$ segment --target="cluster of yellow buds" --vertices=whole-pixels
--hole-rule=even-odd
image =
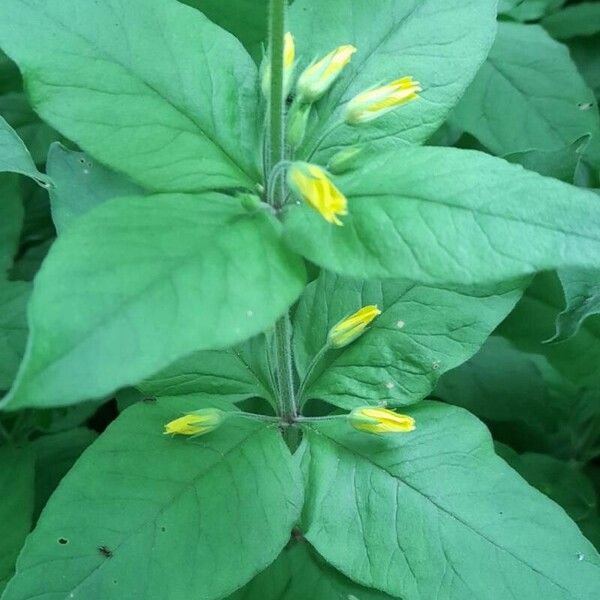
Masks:
[[[351,425],[356,429],[363,432],[378,434],[397,433],[406,433],[416,430],[416,424],[415,419],[407,415],[400,414],[385,408],[367,406],[353,409],[348,416]]]
[[[357,51],[356,47],[348,44],[337,47],[319,60],[314,61],[300,74],[296,87],[297,94],[288,116],[288,142],[293,149],[299,147],[304,137],[313,103],[317,102],[334,84]],[[294,163],[290,170],[288,181],[293,190],[328,222],[339,226],[344,225],[339,217],[347,215],[347,199],[331,180],[327,171],[317,165],[305,163]],[[422,89],[419,83],[408,75],[387,84],[364,91],[353,98],[346,105],[343,120],[348,125],[357,126],[374,120],[401,106],[417,99]],[[285,39],[284,78],[287,92],[295,58],[295,50],[293,37],[288,32]],[[338,158],[334,157],[330,163],[331,171],[340,172],[344,170],[347,163],[360,152],[360,148],[353,147]],[[270,69],[266,72],[270,83]],[[263,86],[267,83],[267,79],[263,78]]]

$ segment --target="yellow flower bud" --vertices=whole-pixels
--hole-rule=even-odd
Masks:
[[[335,348],[340,348],[349,344],[361,335],[367,327],[381,312],[376,305],[368,305],[360,309],[351,315],[343,319],[332,327],[328,335],[328,340],[330,345]]]
[[[317,100],[331,87],[338,77],[343,69],[350,61],[353,55],[357,50],[353,45],[343,45],[334,50],[317,62],[310,65],[301,75],[298,81],[298,93],[301,101],[311,103]]]
[[[293,35],[289,32],[287,32],[284,37],[284,70],[286,73],[290,73],[294,66],[295,56],[295,43]]]
[[[399,106],[403,105],[418,98],[418,94],[422,89],[419,83],[414,81],[412,77],[404,77],[389,84],[363,92],[352,99],[346,109],[345,121],[351,125],[362,124],[376,119]]]
[[[414,431],[416,428],[415,420],[410,416],[399,414],[393,411],[387,409],[374,407],[362,407],[353,409],[348,417],[352,426],[356,429],[364,432],[377,434],[394,433],[404,433]]]
[[[211,432],[221,425],[225,418],[225,413],[219,409],[211,408],[206,408],[185,415],[166,424],[164,434],[181,435],[191,435],[189,436],[202,435]]]
[[[340,226],[343,225],[337,215],[347,215],[347,199],[330,180],[325,170],[313,164],[297,162],[292,164],[288,172],[288,182],[291,188],[313,208],[321,214],[326,221]]]
[[[284,95],[287,96],[289,89],[291,79],[295,64],[295,44],[293,35],[289,32],[287,32],[284,37],[283,75]],[[271,67],[270,60],[263,64],[263,69],[261,85],[264,96],[268,99],[270,97],[271,75]]]

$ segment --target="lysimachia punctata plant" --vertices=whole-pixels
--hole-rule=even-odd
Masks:
[[[600,311],[600,116],[582,40],[600,35],[588,3],[470,0],[186,0],[1,0],[0,13],[0,390],[0,588],[3,600],[241,599],[563,600],[600,598],[600,520],[598,505],[600,438],[600,331],[594,318]]]

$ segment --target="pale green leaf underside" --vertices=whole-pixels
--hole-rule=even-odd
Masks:
[[[569,145],[563,146],[554,150],[542,150],[534,149],[511,153],[503,156],[504,159],[514,164],[519,164],[527,169],[548,177],[553,177],[567,183],[573,183],[575,178],[576,171],[581,161],[583,153],[589,142],[589,135]]]
[[[555,41],[539,26],[501,22],[498,28],[498,35],[487,59],[453,114],[452,121],[474,136],[490,150],[499,155],[530,149],[553,150],[572,143],[583,135],[592,134],[596,139],[600,134],[600,122],[598,111],[588,106],[595,98],[569,56],[567,48]]]
[[[241,586],[276,558],[288,540],[301,507],[302,491],[298,469],[276,427],[234,416],[215,432],[192,440],[162,435],[164,423],[195,407],[189,401],[171,400],[165,403],[140,403],[124,412],[81,457],[49,502],[33,534],[28,539],[17,565],[17,574],[8,587],[3,600],[78,598],[121,600],[125,597],[168,600],[221,598]],[[103,546],[113,554],[109,559],[98,549]]]
[[[1,115],[0,118],[0,172],[7,172],[18,173],[32,178],[40,182],[48,183],[48,178],[38,171],[26,146],[11,126],[6,121]]]
[[[223,399],[235,402],[254,397],[260,397],[275,403],[267,357],[265,336],[259,335],[237,346],[224,350],[204,351],[196,352],[177,361],[165,369],[149,378],[137,386],[144,394],[153,397],[165,397],[195,395],[217,395]]]
[[[359,169],[336,179],[339,188],[347,195],[349,214],[343,218],[344,227],[337,227],[328,223],[306,205],[291,206],[286,215],[286,238],[292,247],[317,264],[332,271],[357,278],[398,277],[435,285],[454,284],[479,285],[489,282],[507,280],[542,270],[565,266],[596,266],[600,252],[600,205],[595,194],[525,170],[483,153],[449,148],[424,147],[401,149],[365,160]]]
[[[500,333],[509,339],[522,350],[544,356],[565,377],[577,385],[595,388],[600,387],[600,374],[598,368],[600,361],[600,319],[597,315],[588,317],[581,325],[576,335],[555,344],[545,343],[555,334],[557,320],[565,309],[565,302],[562,287],[554,274],[544,274],[538,276],[506,321],[500,327]]]
[[[499,598],[588,600],[600,594],[600,556],[560,508],[528,485],[494,453],[488,430],[464,410],[436,403],[424,403],[407,411],[417,420],[417,430],[412,433],[377,437],[353,430],[344,419],[307,428],[308,446],[305,456],[307,495],[303,522],[307,538],[326,559],[356,581],[408,600],[428,598],[495,600]]]
[[[83,153],[70,150],[57,143],[52,145],[48,154],[47,171],[54,184],[50,191],[50,199],[53,221],[58,233],[61,233],[78,218],[96,206],[115,197],[141,194],[143,190],[125,177],[106,168]]]
[[[305,142],[297,156],[308,157],[318,148],[317,161],[323,163],[335,151],[358,142],[378,148],[423,142],[441,125],[475,75],[491,46],[495,31],[495,2],[491,0],[380,0],[375,4],[370,0],[328,0],[324,2],[296,0],[291,7],[289,20],[296,39],[299,61],[298,73],[315,58],[321,57],[339,45],[352,44],[358,49],[352,61],[343,71],[339,81],[316,107],[317,118],[309,128]],[[372,124],[354,128],[344,125],[323,138],[323,134],[339,122],[342,106],[354,96],[371,87],[409,74],[422,83],[424,90],[419,101],[402,107]]]
[[[127,174],[139,183],[156,191],[197,191],[214,188],[251,187],[258,179],[259,145],[257,68],[239,42],[232,36],[212,23],[198,11],[171,0],[4,0],[0,8],[0,46],[19,64],[33,106],[42,118],[103,163]]]
[[[17,133],[28,149],[35,164],[40,165],[46,162],[49,145],[60,137],[54,130],[42,121],[38,117],[32,109],[24,93],[11,93],[0,96],[0,113]]]
[[[563,269],[558,274],[566,297],[566,308],[558,315],[556,325],[556,333],[552,341],[563,341],[577,334],[583,322],[590,316],[600,314],[600,271],[596,270],[574,269]]]
[[[349,600],[391,600],[390,596],[379,591],[363,587],[350,580],[334,569],[319,557],[306,542],[300,541],[286,548],[274,563],[240,591],[230,596],[228,600]]]
[[[33,454],[27,451],[15,449],[9,446],[3,446],[0,450],[0,490],[2,490],[2,500],[0,504],[0,593],[12,575],[15,561],[29,531],[31,526],[34,496],[34,467]]]
[[[118,198],[105,203],[81,218],[55,242],[37,278],[29,312],[30,334],[26,355],[16,382],[5,402],[9,407],[65,405],[102,396],[124,386],[133,385],[196,350],[226,348],[269,328],[301,292],[305,279],[303,263],[280,243],[278,226],[265,211],[247,212],[237,199],[214,193],[202,195],[170,195]]]
[[[295,314],[296,335],[294,341],[296,362],[300,376],[305,377],[311,359],[325,346],[329,329],[346,316],[366,305],[376,304],[382,312],[362,336],[343,349],[329,350],[313,371],[304,398],[318,398],[347,409],[367,404],[403,405],[417,402],[431,392],[441,374],[459,365],[475,353],[498,324],[510,311],[521,295],[524,284],[515,284],[504,289],[486,289],[457,291],[414,284],[404,281],[365,281],[346,279],[325,272],[306,288]]]

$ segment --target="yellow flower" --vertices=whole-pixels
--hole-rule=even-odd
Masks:
[[[287,32],[284,37],[283,75],[284,79],[284,95],[287,95],[289,88],[291,78],[295,64],[295,44],[293,35],[289,32]],[[264,64],[261,85],[264,96],[268,99],[270,97],[271,75],[271,65],[269,60]]]
[[[301,75],[298,81],[298,91],[301,101],[312,103],[319,99],[328,90],[338,77],[343,69],[350,61],[353,55],[357,50],[353,45],[344,45],[338,47],[316,63],[311,64]]]
[[[402,105],[412,101],[418,98],[418,92],[422,91],[420,84],[411,77],[404,77],[389,84],[363,92],[352,99],[347,106],[345,119],[348,124],[355,125],[371,121]]]
[[[225,416],[222,410],[211,408],[196,411],[185,415],[166,424],[164,434],[183,435],[202,435],[210,432],[216,429],[223,421]]]
[[[345,318],[332,327],[328,336],[328,340],[331,345],[336,348],[344,347],[353,341],[363,333],[365,329],[381,312],[376,305],[369,305],[360,309],[351,315]]]
[[[292,165],[288,172],[288,182],[292,189],[312,207],[321,214],[326,221],[340,226],[343,225],[337,215],[347,215],[347,199],[330,180],[325,170],[318,166],[313,164],[297,162]]]
[[[363,432],[379,434],[390,433],[403,433],[410,432],[416,429],[415,420],[410,416],[399,414],[393,411],[387,409],[374,407],[360,407],[353,410],[349,415],[349,419],[352,426],[356,429]]]

